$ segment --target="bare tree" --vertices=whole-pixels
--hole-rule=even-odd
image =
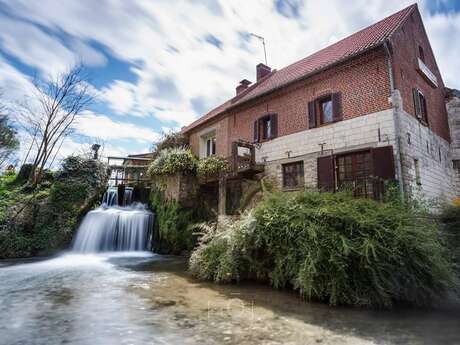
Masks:
[[[44,169],[49,159],[56,155],[66,137],[72,133],[73,127],[77,118],[89,105],[93,100],[82,66],[80,65],[69,70],[68,72],[60,74],[51,81],[34,81],[35,93],[33,97],[34,106],[30,106],[23,107],[23,111],[21,115],[22,121],[32,138],[31,147],[35,144],[33,163],[31,171],[30,180],[34,185],[39,183]]]

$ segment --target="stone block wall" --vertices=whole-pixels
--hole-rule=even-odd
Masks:
[[[392,109],[375,113],[338,122],[327,126],[311,129],[277,138],[261,144],[260,148],[256,149],[256,162],[265,163],[265,170],[266,174],[273,177],[281,186],[282,180],[282,164],[299,161],[304,161],[304,170],[305,186],[313,188],[317,187],[317,157],[321,155],[321,144],[323,144],[323,154],[339,153],[359,149],[391,145],[395,146],[395,138]]]
[[[456,91],[454,96],[447,102],[447,108],[449,120],[449,124],[451,136],[451,150],[452,160],[460,162],[460,92]],[[457,196],[460,196],[460,165],[456,163],[455,172],[455,178],[457,190]]]
[[[449,142],[437,135],[429,128],[421,123],[411,115],[403,111],[399,113],[400,125],[400,136],[403,178],[406,193],[410,196],[429,199],[437,199],[440,201],[451,201],[457,196],[458,192],[456,189],[456,175],[453,169]],[[415,160],[418,160],[419,170],[419,180],[420,184],[417,184]]]

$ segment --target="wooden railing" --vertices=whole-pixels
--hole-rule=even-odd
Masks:
[[[250,170],[254,168],[256,164],[255,161],[255,148],[253,144],[240,140],[241,141],[236,141],[232,143],[232,154],[230,159],[232,173],[236,173]],[[245,148],[249,152],[240,155],[239,148]]]

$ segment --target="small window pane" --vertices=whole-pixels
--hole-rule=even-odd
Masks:
[[[329,97],[325,99],[320,101],[320,109],[321,119],[321,123],[329,123],[333,121],[332,99]]]
[[[283,165],[283,188],[295,188],[303,186],[304,183],[303,178],[304,178],[303,161],[292,163]]]

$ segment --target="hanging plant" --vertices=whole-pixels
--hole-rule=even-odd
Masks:
[[[216,156],[209,156],[198,161],[197,168],[197,173],[199,177],[204,177],[215,176],[229,171],[230,166],[228,160],[222,157]]]
[[[150,165],[148,170],[148,174],[152,177],[156,176],[169,175],[173,175],[181,172],[185,173],[190,172],[195,172],[197,165],[197,160],[196,158],[189,148],[182,147],[178,148],[168,148],[163,150],[159,152],[158,156]]]

